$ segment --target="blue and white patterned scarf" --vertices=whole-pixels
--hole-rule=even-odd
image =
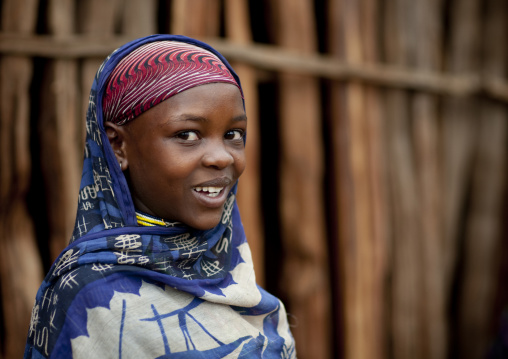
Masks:
[[[198,231],[185,226],[165,227],[141,227],[137,225],[135,210],[127,183],[110,146],[103,125],[102,100],[108,76],[122,58],[144,44],[155,41],[170,40],[193,44],[209,50],[220,58],[240,84],[237,76],[223,57],[208,45],[183,36],[153,35],[128,43],[111,54],[100,67],[91,89],[86,128],[87,134],[82,179],[80,187],[77,217],[71,242],[54,263],[38,291],[32,313],[24,358],[295,358],[294,342],[289,329],[285,309],[280,301],[256,285],[250,250],[246,240],[235,198],[236,184],[229,195],[220,223],[209,231]]]

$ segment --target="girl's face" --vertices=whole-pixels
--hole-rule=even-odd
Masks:
[[[108,122],[105,126],[110,142],[128,180],[135,207],[141,211],[168,220],[181,222],[191,227],[202,230],[210,229],[216,226],[220,221],[227,195],[244,170],[245,166],[244,138],[246,131],[247,121],[239,89],[234,85],[222,83],[212,83],[191,88],[164,101],[123,126],[117,126]]]

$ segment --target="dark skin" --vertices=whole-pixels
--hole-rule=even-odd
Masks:
[[[211,83],[189,89],[164,101],[121,127],[111,122],[105,122],[106,133],[118,161],[128,181],[135,207],[142,212],[171,221],[177,221],[200,230],[206,230],[215,227],[220,221],[227,196],[231,189],[245,169],[245,152],[243,139],[246,131],[247,121],[240,92],[235,85],[224,83]]]

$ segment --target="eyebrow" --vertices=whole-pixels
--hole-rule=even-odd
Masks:
[[[169,122],[185,122],[189,121],[194,122],[206,122],[210,121],[206,118],[201,116],[192,115],[188,114],[184,114],[182,115],[181,115],[168,121]]]
[[[170,120],[165,123],[174,122],[185,122],[189,121],[194,122],[209,122],[209,119],[205,117],[195,115],[187,114],[183,114],[175,118]],[[240,115],[236,116],[231,119],[231,122],[238,122],[247,121],[247,117],[245,113]]]
[[[242,115],[237,116],[232,119],[232,122],[236,122],[247,121],[247,117],[246,114],[242,114]]]

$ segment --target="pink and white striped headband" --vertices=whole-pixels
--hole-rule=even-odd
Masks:
[[[160,41],[146,44],[136,49],[120,61],[109,77],[105,93],[103,97],[103,109],[104,121],[110,121],[117,124],[122,125],[163,101],[187,89],[204,84],[217,82],[230,83],[236,85],[242,94],[241,89],[227,68],[216,55],[200,47],[182,42],[170,41]]]

